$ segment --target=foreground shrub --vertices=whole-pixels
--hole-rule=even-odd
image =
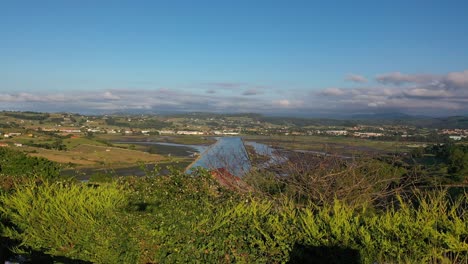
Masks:
[[[296,239],[296,209],[292,203],[280,205],[248,194],[238,194],[223,188],[210,175],[202,170],[191,175],[174,174],[170,176],[139,178],[124,178],[124,184],[130,191],[131,195],[128,212],[138,218],[140,224],[134,229],[139,241],[141,255],[140,263],[158,263],[162,261],[169,263],[203,262],[214,263],[228,263],[235,262],[248,263],[285,262]]]
[[[289,260],[289,254],[294,246],[299,234],[297,211],[295,207],[292,203],[286,203],[279,205],[272,202],[255,198],[240,201],[225,208],[207,222],[198,226],[198,230],[206,241],[202,247],[213,262],[237,263],[283,263]]]
[[[409,177],[406,170],[393,164],[370,158],[362,158],[358,160],[345,159],[335,156],[320,156],[304,153],[293,153],[288,156],[288,160],[275,167],[273,172],[263,169],[252,171],[244,179],[257,190],[271,196],[287,196],[299,204],[305,204],[312,203],[318,205],[332,204],[334,200],[338,199],[356,207],[369,203],[376,205],[385,206],[388,201],[395,193],[400,192],[409,186],[413,186],[416,181],[416,177]]]
[[[208,173],[201,171],[190,175],[175,173],[169,176],[147,177],[126,177],[115,183],[91,186],[79,183],[74,184],[68,183],[27,182],[0,196],[2,219],[7,223],[3,235],[21,241],[20,249],[35,249],[57,256],[63,256],[100,263],[255,263],[283,263],[293,260],[318,260],[320,251],[332,256],[343,250],[347,255],[339,261],[371,263],[402,263],[446,262],[465,263],[468,259],[468,224],[466,210],[467,194],[455,202],[448,202],[445,192],[418,194],[413,203],[400,198],[394,206],[381,211],[372,210],[365,205],[358,207],[339,200],[324,204],[298,204],[287,198],[272,199],[259,194],[240,194],[224,189]],[[298,244],[302,250],[296,251]]]
[[[466,195],[456,202],[452,204],[447,201],[444,192],[435,194],[420,194],[416,203],[406,202],[400,199],[399,208],[393,207],[384,212],[378,213],[368,212],[365,206],[361,211],[356,212],[338,200],[331,205],[310,209],[304,209],[301,215],[301,224],[303,232],[303,244],[310,246],[334,246],[342,248],[350,248],[359,251],[362,262],[367,263],[394,263],[424,263],[428,262],[461,263],[468,261],[468,221],[466,213],[466,208],[462,208],[462,202],[468,198]]]
[[[125,202],[125,193],[119,188],[114,185],[109,185],[89,187],[82,184],[72,184],[68,182],[58,182],[54,183],[29,181],[31,182],[16,187],[14,192],[10,194],[4,194],[0,196],[2,218],[9,221],[3,232],[6,237],[21,241],[21,244],[17,251],[28,249],[38,250],[56,256],[62,256],[103,263],[117,263],[123,260],[136,259],[135,251],[131,248],[134,243],[126,234],[127,226],[126,217],[117,214],[116,209],[123,206]]]
[[[135,178],[129,177],[122,179],[122,183],[130,194],[127,213],[137,218],[139,223],[135,228],[135,236],[139,239],[140,263],[157,263],[163,260],[167,263],[182,263],[187,262],[213,260],[205,250],[213,237],[206,236],[198,227],[206,224],[211,225],[215,216],[239,197],[234,193],[224,189],[206,171],[198,171],[191,175],[187,175],[175,172],[169,176]]]
[[[60,172],[60,165],[56,163],[43,158],[36,157],[32,157],[28,156],[22,152],[10,148],[0,147],[0,176],[6,176],[26,177],[30,178],[35,177],[39,177],[50,179],[58,179]]]

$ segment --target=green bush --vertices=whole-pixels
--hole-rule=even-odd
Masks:
[[[334,249],[350,249],[359,253],[359,261],[366,263],[402,263],[447,262],[463,263],[468,260],[468,224],[466,210],[468,196],[466,193],[454,202],[447,201],[445,192],[417,193],[414,203],[400,198],[393,207],[378,211],[366,205],[357,207],[340,200],[324,204],[298,204],[288,199],[279,197],[274,199],[258,194],[240,194],[224,189],[204,170],[190,175],[173,172],[171,176],[142,177],[127,177],[115,182],[92,186],[81,183],[58,182],[54,183],[30,181],[14,187],[14,191],[0,196],[2,220],[6,224],[2,235],[21,241],[20,249],[26,250],[30,249],[39,250],[53,255],[91,261],[97,263],[185,263],[189,262],[208,263],[285,263],[292,259],[296,245],[300,245],[305,249],[303,253],[314,248]]]
[[[31,157],[19,151],[8,148],[0,148],[0,176],[4,175],[8,176],[29,177],[38,177],[38,176],[49,179],[57,179],[60,174],[60,166],[56,163],[43,158]]]
[[[126,235],[127,233],[129,217],[117,213],[117,209],[125,205],[126,195],[119,187],[112,185],[105,185],[97,187],[89,187],[83,184],[74,184],[67,182],[58,182],[54,183],[29,181],[31,182],[16,187],[14,193],[0,195],[2,219],[7,219],[9,223],[3,232],[4,236],[21,241],[20,247],[17,251],[32,249],[42,251],[48,254],[80,259],[100,263],[118,263],[124,260],[128,262],[137,258],[138,251],[134,249],[136,242]]]
[[[135,234],[138,238],[141,252],[139,263],[158,263],[163,260],[167,263],[201,262],[216,263],[228,263],[235,262],[248,263],[285,262],[288,258],[288,254],[295,242],[296,232],[295,216],[296,210],[292,203],[282,206],[258,197],[244,196],[222,188],[206,171],[199,171],[191,175],[174,173],[168,176],[137,178],[125,178],[122,182],[131,193],[129,203],[128,213],[136,217],[139,223],[135,230]]]
[[[299,234],[297,213],[296,209],[292,203],[286,203],[280,206],[272,202],[256,198],[252,198],[233,203],[202,224],[198,226],[198,232],[201,232],[200,237],[204,238],[205,242],[200,244],[206,253],[206,259],[210,259],[212,263],[226,262],[255,263],[283,263],[288,261],[290,253],[294,246]]]
[[[113,181],[114,177],[112,174],[113,173],[101,172],[96,172],[92,174],[89,179],[89,182],[102,183],[108,183]]]
[[[304,231],[303,244],[311,246],[334,246],[358,250],[364,263],[415,263],[438,262],[447,263],[468,261],[468,221],[465,209],[462,207],[468,196],[466,195],[453,204],[448,203],[444,192],[435,194],[418,194],[417,203],[404,202],[401,198],[398,208],[394,207],[384,212],[370,213],[365,206],[362,211],[356,212],[338,200],[332,205],[311,209],[304,209],[301,215],[301,227]]]
[[[202,247],[207,243],[209,238],[202,237],[197,231],[197,226],[208,221],[231,200],[235,198],[232,193],[222,189],[210,175],[205,172],[201,171],[190,176],[174,172],[171,176],[145,177],[141,178],[133,177],[124,178],[121,183],[126,187],[130,194],[127,213],[138,219],[139,223],[135,228],[135,234],[138,238],[141,252],[140,263],[155,263],[163,261],[168,262],[186,262],[204,258]]]

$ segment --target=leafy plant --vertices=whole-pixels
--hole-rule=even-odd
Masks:
[[[31,249],[43,251],[51,255],[75,258],[100,263],[116,263],[125,260],[129,261],[137,258],[138,251],[134,249],[136,242],[130,237],[126,236],[129,218],[118,213],[117,209],[125,205],[126,194],[121,188],[114,185],[106,185],[90,187],[83,184],[74,184],[70,182],[41,182],[31,181],[15,188],[15,193],[0,195],[2,219],[7,219],[8,223],[2,234],[13,239],[21,241],[20,247],[15,250],[21,252]]]
[[[19,151],[8,148],[0,148],[0,175],[23,177],[41,177],[49,179],[58,179],[60,172],[60,168],[59,164],[53,162],[43,158],[31,157]]]

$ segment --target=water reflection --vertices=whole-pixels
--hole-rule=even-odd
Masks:
[[[242,176],[251,169],[251,164],[243,142],[240,137],[220,137],[218,141],[204,152],[202,154],[198,159],[187,168],[186,172],[189,173],[195,168],[202,167],[210,170],[223,168],[233,175],[238,176]]]
[[[272,165],[280,164],[288,160],[284,156],[280,155],[277,150],[267,145],[255,142],[250,141],[246,141],[244,145],[252,146],[254,149],[257,155],[265,156],[269,157],[269,161],[256,165],[260,168],[267,168]]]

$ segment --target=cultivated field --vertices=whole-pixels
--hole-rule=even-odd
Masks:
[[[96,138],[104,140],[111,142],[116,141],[128,142],[133,141],[145,141],[164,142],[182,144],[205,145],[210,145],[216,141],[212,138],[203,136],[181,135],[148,135],[150,136],[142,135],[134,135],[128,136],[130,135],[108,134],[96,134]]]
[[[151,154],[144,152],[119,148],[84,144],[85,145],[80,145],[68,151],[61,151],[30,147],[25,147],[32,157],[33,156],[43,157],[56,162],[63,163],[69,163],[84,166],[106,165],[119,166],[135,165],[137,162],[152,163],[164,160],[165,159],[161,155]]]

